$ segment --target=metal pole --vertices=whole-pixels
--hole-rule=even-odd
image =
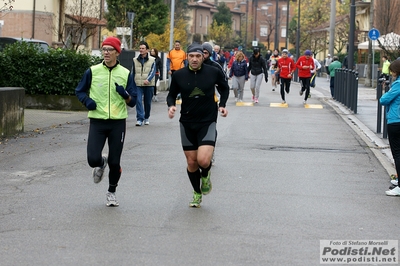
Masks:
[[[278,18],[279,16],[279,0],[276,0],[276,6],[275,23],[275,49],[279,49],[279,38],[278,40],[279,22]]]
[[[333,57],[335,54],[334,50],[335,42],[335,29],[336,11],[336,0],[331,0],[331,6],[330,19],[329,38],[329,52]]]
[[[247,46],[247,40],[248,24],[248,6],[249,0],[246,0],[246,15],[245,28],[246,26],[245,31],[245,38],[244,49],[246,52]]]
[[[175,4],[175,0],[171,0],[171,8],[170,25],[170,38],[169,49],[170,51],[173,47],[174,31],[174,20]]]
[[[131,21],[130,34],[130,50],[132,50],[132,45],[133,37],[132,39],[133,35],[132,37],[133,33],[133,17]]]
[[[289,45],[288,41],[289,42],[288,34],[289,30],[289,8],[290,0],[287,0],[287,8],[286,17],[287,15],[286,20],[286,40],[285,45],[287,50],[289,46]]]
[[[349,46],[348,61],[348,65],[349,69],[353,69],[354,67],[354,53],[355,27],[355,18],[356,12],[355,0],[352,0],[351,2],[350,17],[350,21],[349,40]]]
[[[258,4],[257,0],[255,0],[253,1],[254,5],[253,9],[254,15],[254,36],[253,40],[256,41],[257,39],[257,12]]]
[[[296,61],[299,57],[300,51],[300,0],[298,0],[298,6],[297,23],[296,41]],[[296,70],[294,79],[297,83],[299,80],[298,75],[298,71],[297,72]]]

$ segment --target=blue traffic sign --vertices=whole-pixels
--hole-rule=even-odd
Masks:
[[[374,28],[372,28],[368,33],[368,35],[369,39],[373,40],[377,40],[380,36],[380,34],[379,30],[378,30]]]

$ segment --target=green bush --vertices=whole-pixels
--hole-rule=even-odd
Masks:
[[[51,49],[46,53],[38,50],[37,46],[31,43],[23,42],[18,42],[8,46],[0,53],[0,71],[1,75],[0,82],[0,87],[21,87],[25,88],[25,93],[34,95],[38,94],[57,95],[75,95],[75,89],[83,75],[86,69],[100,61],[101,58],[69,50]]]

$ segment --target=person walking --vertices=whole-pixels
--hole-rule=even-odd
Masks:
[[[249,62],[248,70],[250,73],[250,89],[252,93],[252,99],[254,103],[258,103],[259,101],[260,89],[261,83],[264,77],[266,83],[268,83],[268,69],[265,61],[260,54],[260,50],[257,47],[253,49],[253,55],[250,57]]]
[[[280,53],[278,49],[275,49],[272,54],[269,58],[271,62],[272,62],[274,59],[277,63],[278,61],[281,57]],[[280,83],[280,79],[279,72],[277,71],[275,71],[276,81],[279,86]]]
[[[234,92],[237,97],[235,100],[241,102],[243,101],[244,91],[244,86],[249,77],[248,74],[249,73],[246,60],[245,60],[243,52],[239,51],[235,54],[235,59],[230,70],[229,77],[232,78],[232,87],[235,92]]]
[[[300,92],[299,93],[301,97],[305,91],[305,94],[303,104],[306,104],[310,91],[310,81],[312,74],[311,70],[315,69],[314,61],[312,57],[312,54],[310,50],[306,50],[303,56],[300,56],[296,63],[296,66],[298,70],[298,75],[300,80],[301,86]]]
[[[277,67],[277,62],[275,60],[271,60],[270,72],[271,76],[272,90],[273,91],[275,91],[277,87],[277,71],[276,73]]]
[[[139,42],[139,55],[133,59],[132,74],[136,83],[137,87],[137,101],[136,105],[137,119],[136,126],[148,125],[150,124],[149,120],[151,108],[152,99],[154,90],[155,82],[155,77],[156,69],[155,58],[150,56],[148,52],[150,46],[144,41]]]
[[[388,92],[384,93],[380,99],[380,103],[386,107],[387,132],[391,151],[394,160],[396,171],[396,175],[400,173],[400,114],[398,110],[400,109],[400,60],[394,60],[389,66],[389,70],[392,76],[393,82]],[[394,188],[389,190],[384,193],[389,196],[400,196],[400,189],[397,184]]]
[[[221,50],[220,46],[218,45],[214,45],[214,49],[212,55],[212,60],[220,64],[223,69],[227,68],[226,67],[227,61],[224,55]]]
[[[327,81],[331,80],[330,79],[329,65],[332,63],[332,59],[330,54],[327,54],[327,56],[324,61],[324,64],[327,75]]]
[[[280,92],[282,100],[282,104],[286,104],[285,95],[285,91],[288,95],[290,91],[290,86],[293,73],[295,71],[296,67],[294,62],[293,59],[288,57],[288,51],[289,50],[285,49],[282,52],[282,57],[277,61],[278,67],[277,72],[279,73],[280,83]]]
[[[316,79],[318,72],[322,67],[319,61],[313,57],[313,54],[311,54],[311,56],[314,62],[314,66],[316,66],[312,69],[311,70],[311,74],[310,87],[315,88],[316,84]],[[311,97],[311,93],[309,96]]]
[[[340,62],[338,57],[337,56],[333,56],[333,60],[331,64],[329,65],[330,79],[330,89],[332,98],[334,98],[334,92],[335,74],[335,70],[338,69],[342,68],[342,64]]]
[[[390,63],[387,56],[385,55],[383,56],[382,57],[382,68],[380,69],[382,72],[381,77],[379,78],[384,78],[385,80],[389,80],[390,74],[389,68],[390,64]]]
[[[211,159],[216,141],[216,124],[219,111],[224,118],[229,114],[225,107],[229,96],[229,87],[222,72],[215,67],[203,64],[203,49],[202,45],[194,43],[189,46],[187,50],[188,60],[188,67],[183,68],[175,72],[172,78],[170,90],[167,97],[168,115],[170,119],[174,118],[177,109],[175,105],[176,101],[176,96],[180,93],[182,98],[180,124],[181,143],[187,162],[187,173],[193,188],[193,200],[189,202],[189,206],[199,208],[202,201],[202,195],[206,195],[210,193],[212,189],[212,185],[210,177]],[[216,85],[221,96],[218,104],[214,98]]]
[[[174,49],[170,50],[167,55],[167,60],[166,64],[167,68],[167,73],[171,76],[172,76],[174,72],[186,66],[187,65],[186,54],[181,48],[181,44],[179,40],[176,40],[174,45]]]
[[[121,52],[121,43],[119,39],[115,37],[107,37],[102,44],[103,62],[89,68],[84,74],[81,80],[75,90],[76,95],[80,102],[84,104],[89,111],[88,116],[90,122],[87,145],[87,160],[90,167],[94,168],[92,175],[95,184],[102,181],[107,163],[109,166],[109,185],[106,197],[108,207],[119,206],[115,193],[121,176],[122,170],[120,163],[126,132],[126,120],[128,113],[126,105],[134,108],[137,98],[137,89],[133,78],[128,69],[121,66],[117,58]],[[107,139],[109,154],[103,157],[102,152]]]
[[[155,67],[156,65],[155,81],[154,90],[153,101],[157,102],[158,101],[157,96],[157,83],[163,79],[163,66],[162,61],[158,54],[158,50],[156,48],[152,48],[149,54],[155,58]]]

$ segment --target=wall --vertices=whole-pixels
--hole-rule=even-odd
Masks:
[[[24,132],[24,98],[25,92],[24,88],[0,88],[0,137],[9,136],[19,133]]]

